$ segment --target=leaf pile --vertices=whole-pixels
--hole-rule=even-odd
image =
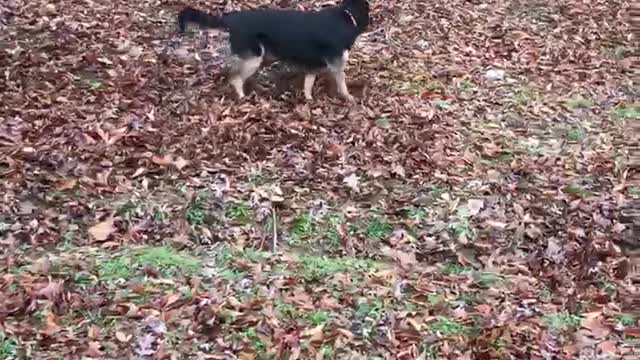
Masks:
[[[371,2],[373,25],[353,49],[348,70],[349,87],[359,101],[351,106],[337,98],[330,79],[318,79],[313,101],[303,100],[300,75],[277,62],[259,72],[250,98],[238,102],[224,80],[225,34],[199,31],[178,35],[174,18],[184,3],[157,1],[12,1],[0,5],[0,177],[0,231],[2,270],[0,281],[0,358],[121,358],[363,359],[368,357],[413,359],[584,358],[631,353],[640,336],[639,315],[632,305],[634,220],[619,214],[640,196],[640,187],[630,183],[626,144],[640,115],[632,74],[633,44],[625,2],[615,0],[583,1],[451,1],[429,4],[404,0]],[[213,12],[260,6],[295,7],[287,2],[199,2],[190,4]],[[303,1],[294,6],[319,9],[321,2]]]

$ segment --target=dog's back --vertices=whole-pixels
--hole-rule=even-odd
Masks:
[[[335,8],[328,8],[320,11],[306,12],[287,10],[259,9],[231,13],[224,16],[223,20],[231,35],[231,44],[233,51],[241,53],[253,47],[251,43],[258,42],[269,52],[280,58],[303,66],[316,67],[324,66],[327,58],[338,56],[345,50],[350,49],[360,32],[341,11]]]

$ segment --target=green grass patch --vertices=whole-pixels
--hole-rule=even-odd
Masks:
[[[452,105],[450,102],[443,100],[433,100],[432,103],[438,110],[446,110],[450,109]]]
[[[172,277],[181,273],[187,275],[197,272],[200,268],[201,264],[200,260],[190,255],[183,252],[179,252],[169,247],[146,247],[114,254],[110,259],[99,262],[97,266],[99,280],[110,281],[121,279],[127,280],[136,277],[143,268],[149,266],[159,271],[164,277]]]
[[[330,213],[320,218],[315,218],[309,214],[302,214],[295,217],[289,230],[289,234],[288,241],[290,245],[297,246],[304,244],[314,246],[318,245],[325,250],[329,250],[340,246],[341,242],[341,237],[338,231],[338,227],[343,225],[345,222],[344,216],[339,213]]]
[[[638,319],[634,316],[630,314],[623,314],[618,317],[619,322],[624,326],[627,327],[633,327],[637,325],[638,321]]]
[[[625,105],[621,105],[616,107],[611,110],[611,115],[616,119],[633,119],[637,120],[640,119],[640,105],[631,105],[627,106]]]
[[[252,214],[252,210],[249,205],[243,202],[232,202],[225,205],[225,218],[229,219],[239,224],[243,225],[248,224],[251,220]]]
[[[385,221],[384,219],[376,217],[368,221],[366,228],[366,234],[368,238],[379,240],[383,240],[387,238],[392,234],[393,230],[393,225]]]
[[[445,267],[442,270],[443,273],[447,275],[458,275],[462,274],[466,272],[470,272],[473,270],[471,269],[461,265],[458,263],[447,263]]]
[[[448,229],[451,236],[458,239],[464,239],[471,240],[476,237],[476,232],[471,223],[469,218],[470,216],[469,210],[465,208],[458,208],[456,214],[448,225]]]
[[[291,230],[292,234],[297,237],[301,239],[310,237],[313,235],[315,226],[313,218],[307,214],[303,214],[295,218]]]
[[[425,91],[429,91],[435,93],[443,95],[446,93],[446,88],[444,84],[438,81],[432,81],[424,79],[414,79],[411,81],[406,81],[398,83],[395,86],[398,91],[402,93],[412,95],[416,95],[420,94]]]
[[[116,213],[125,220],[129,222],[134,219],[144,216],[146,211],[144,203],[139,200],[135,199],[130,199],[122,205],[117,209]]]
[[[444,336],[459,336],[463,335],[468,332],[469,328],[449,318],[444,317],[440,317],[437,321],[430,326],[431,331],[436,332]]]
[[[385,308],[384,303],[381,298],[376,298],[372,299],[368,299],[368,301],[359,303],[356,308],[355,313],[355,317],[362,320],[367,319],[377,320],[381,318],[384,314],[386,312]]]
[[[486,272],[474,272],[473,277],[474,281],[482,288],[491,288],[496,286],[502,284],[505,280],[503,276],[498,274]]]
[[[465,305],[472,305],[477,299],[477,294],[473,292],[465,292],[461,294],[460,294],[456,300],[458,302]]]
[[[531,103],[534,98],[535,95],[533,91],[529,88],[525,86],[524,86],[517,88],[514,93],[513,98],[514,103],[520,106],[527,106]]]
[[[4,360],[5,359],[13,359],[17,358],[17,351],[18,347],[17,343],[14,339],[3,332],[0,331],[0,359]]]
[[[271,253],[270,253],[266,251],[261,251],[253,249],[247,248],[249,249],[245,249],[237,254],[241,257],[255,263],[259,263],[263,262],[271,257]]]
[[[566,194],[568,194],[583,198],[588,196],[591,194],[585,188],[579,185],[574,183],[575,184],[570,184],[564,187],[563,190]]]
[[[249,342],[254,349],[258,351],[262,351],[266,350],[267,345],[264,341],[259,338],[255,329],[256,328],[248,328],[243,331],[243,335],[245,339]]]
[[[420,207],[410,207],[401,210],[401,216],[405,218],[410,219],[416,222],[421,222],[428,218],[429,213],[428,209]]]
[[[347,272],[351,274],[363,274],[378,268],[374,261],[348,257],[338,258],[333,258],[313,256],[304,256],[299,258],[299,262],[301,274],[300,275],[307,281],[316,281],[325,279],[338,273]]]
[[[313,326],[317,326],[325,324],[330,318],[330,313],[323,311],[316,311],[308,315],[308,320]]]
[[[325,360],[329,360],[334,358],[335,351],[330,345],[326,345],[326,344],[322,346],[319,351],[322,355],[322,359]]]
[[[276,301],[275,303],[274,301],[275,307],[275,308],[284,318],[292,320],[298,319],[303,317],[303,313],[300,312],[296,307],[291,304],[285,303],[281,301]]]
[[[185,213],[185,217],[188,223],[193,226],[198,225],[203,225],[207,216],[206,211],[206,202],[209,196],[208,192],[199,192],[196,197],[192,204],[188,207]]]
[[[237,282],[241,280],[247,276],[247,273],[236,269],[225,268],[227,269],[223,269],[220,273],[220,277],[228,282],[233,283]]]
[[[375,122],[376,126],[386,129],[390,128],[391,126],[390,120],[386,117],[381,117],[375,120]]]
[[[565,311],[564,312],[548,314],[543,317],[543,324],[551,330],[556,331],[563,331],[568,330],[573,328],[577,328],[581,325],[582,319],[580,316],[569,313]]]
[[[581,96],[576,96],[572,98],[565,101],[565,105],[570,109],[574,110],[579,109],[589,109],[593,107],[594,105],[593,101],[588,99]]]
[[[585,139],[587,135],[586,131],[581,127],[574,127],[567,130],[566,136],[567,140],[568,140],[572,142],[579,142]]]
[[[459,85],[460,90],[464,92],[473,92],[478,89],[478,85],[477,85],[473,82],[470,80],[466,79],[462,81],[461,81]]]

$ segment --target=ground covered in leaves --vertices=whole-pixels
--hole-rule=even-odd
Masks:
[[[277,64],[259,73],[256,89],[246,101],[236,101],[223,78],[224,36],[214,33],[176,34],[175,15],[183,4],[165,1],[13,0],[0,4],[0,236],[1,242],[0,359],[146,358],[191,359],[415,359],[602,358],[637,351],[639,314],[632,311],[628,293],[633,284],[627,252],[628,227],[618,219],[622,205],[640,197],[640,188],[626,182],[625,126],[640,117],[630,60],[634,47],[625,15],[626,3],[616,0],[372,1],[372,30],[360,38],[351,55],[348,76],[357,104],[342,103],[326,79],[317,82],[314,101],[303,101],[300,78]],[[264,5],[318,9],[322,2],[201,2],[191,4],[216,11]]]

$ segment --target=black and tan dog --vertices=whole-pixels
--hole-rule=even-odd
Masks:
[[[342,4],[317,11],[307,11],[268,9],[255,9],[226,13],[219,16],[211,15],[188,6],[179,13],[178,22],[181,31],[185,31],[187,23],[195,23],[203,27],[222,29],[229,33],[230,48],[234,56],[229,72],[229,81],[240,99],[245,96],[243,87],[246,80],[259,69],[265,59],[278,59],[300,68],[305,72],[304,85],[304,97],[312,100],[312,88],[318,74],[323,71],[328,71],[335,80],[339,95],[349,101],[353,101],[346,84],[345,69],[348,58],[348,53],[358,36],[364,32],[369,24],[369,6],[367,0],[343,0]]]

